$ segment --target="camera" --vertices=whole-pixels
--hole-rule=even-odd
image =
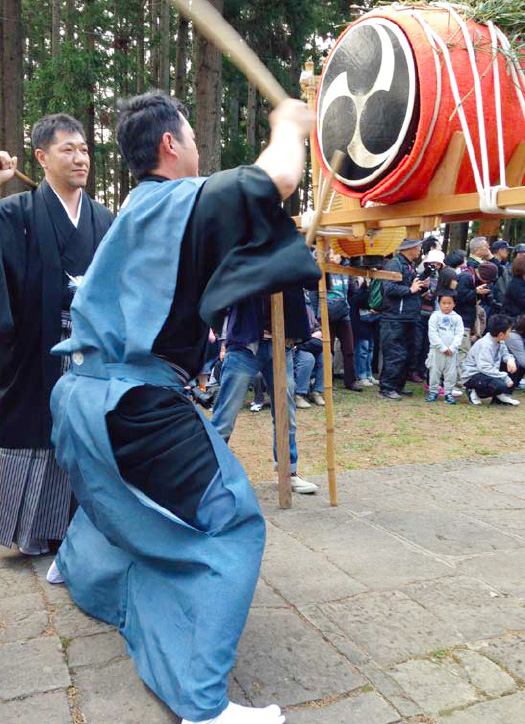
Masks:
[[[431,263],[427,263],[424,265],[424,269],[420,276],[421,282],[428,278],[437,279],[439,271],[435,264]]]

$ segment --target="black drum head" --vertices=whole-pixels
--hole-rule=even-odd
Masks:
[[[394,169],[398,160],[409,152],[414,140],[419,116],[416,67],[411,47],[403,31],[395,24],[383,18],[373,17],[353,26],[339,39],[323,70],[318,96],[317,113],[317,136],[323,164],[328,169],[334,151],[338,149],[347,154],[337,178],[354,191],[365,191]]]

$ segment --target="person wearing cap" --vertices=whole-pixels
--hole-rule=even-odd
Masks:
[[[521,255],[525,255],[525,243],[518,243],[514,248],[514,259],[518,258]]]
[[[383,398],[393,401],[400,401],[403,395],[409,396],[413,393],[404,389],[408,378],[410,362],[415,363],[419,340],[422,301],[421,293],[429,287],[429,279],[421,280],[415,268],[415,263],[419,257],[422,244],[421,240],[405,239],[400,246],[397,253],[385,266],[385,270],[401,273],[402,277],[401,281],[385,281],[383,285],[384,293],[384,308],[381,321],[381,344],[383,355],[383,364],[380,377],[380,394]]]
[[[498,273],[499,277],[503,276],[507,265],[512,248],[506,240],[498,240],[492,243],[491,250],[493,255],[490,260],[493,263],[498,267]]]

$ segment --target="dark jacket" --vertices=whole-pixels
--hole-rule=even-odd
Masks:
[[[63,282],[64,274],[61,256],[61,236],[57,218],[51,216],[49,209],[58,202],[49,186],[44,182],[34,191],[10,196],[0,202],[0,446],[11,448],[50,448],[51,416],[49,408],[50,393],[61,372],[61,357],[51,355],[50,350],[61,338],[61,311],[63,307]],[[89,212],[91,219],[94,251],[112,222],[113,216],[108,210],[83,194],[83,214]]]
[[[458,285],[456,291],[456,303],[455,310],[461,317],[465,328],[473,329],[476,316],[476,306],[477,298],[475,282],[473,275],[468,271],[464,271],[458,277]]]
[[[504,312],[510,316],[515,317],[525,313],[525,281],[523,278],[513,276],[509,284],[505,295],[504,304]]]
[[[406,322],[415,322],[420,320],[422,304],[421,293],[411,293],[410,287],[417,274],[416,267],[400,252],[383,267],[388,271],[401,272],[402,278],[401,282],[384,281],[384,311],[382,311],[382,318]]]

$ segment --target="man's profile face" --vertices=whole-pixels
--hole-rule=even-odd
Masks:
[[[509,249],[507,248],[501,248],[499,251],[498,255],[500,259],[500,261],[505,262],[508,260],[509,256]]]
[[[480,258],[484,259],[488,259],[491,254],[488,242],[485,238],[473,253]]]
[[[417,245],[404,250],[403,249],[402,254],[410,261],[416,261],[420,255],[421,247],[420,245]]]
[[[90,161],[87,144],[81,134],[77,132],[72,133],[64,130],[55,131],[53,140],[46,150],[37,148],[35,154],[45,173],[46,178],[53,187],[74,189],[86,187],[90,165]]]

